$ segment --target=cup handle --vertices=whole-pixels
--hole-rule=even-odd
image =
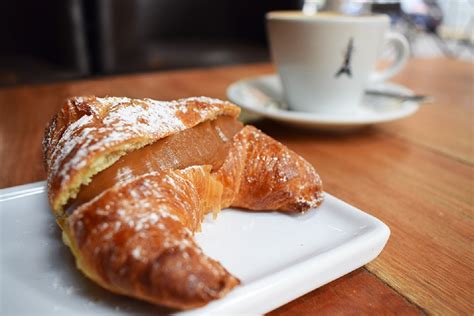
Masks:
[[[396,57],[394,62],[388,68],[381,71],[376,71],[370,76],[370,81],[375,82],[379,82],[384,81],[392,77],[396,74],[403,68],[407,61],[409,56],[409,45],[407,39],[402,35],[398,33],[394,32],[387,32],[385,35],[385,45],[392,43],[396,51]]]

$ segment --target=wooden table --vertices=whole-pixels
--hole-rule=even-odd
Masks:
[[[419,93],[433,95],[436,100],[433,104],[423,106],[416,115],[398,122],[388,123],[347,135],[330,135],[289,128],[267,121],[259,123],[259,127],[303,156],[315,166],[322,176],[327,191],[381,219],[391,228],[392,234],[386,247],[378,258],[364,267],[273,311],[270,315],[339,314],[455,314],[472,315],[474,296],[473,246],[474,150],[473,134],[474,120],[474,64],[445,59],[410,60],[407,67],[394,81],[404,84]],[[229,67],[133,75],[55,84],[17,87],[0,90],[0,154],[1,168],[0,187],[7,187],[45,179],[39,145],[45,125],[66,96],[86,94],[148,97],[165,100],[196,95],[226,98],[225,90],[230,83],[243,77],[273,72],[271,65],[247,65]]]

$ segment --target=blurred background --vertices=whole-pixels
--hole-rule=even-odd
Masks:
[[[300,10],[303,6],[303,0],[243,0],[237,1],[223,0],[215,1],[193,0],[51,0],[45,1],[25,0],[0,2],[0,88],[19,84],[48,82],[148,71],[162,71],[174,69],[270,61],[265,32],[264,13],[275,10]],[[369,12],[382,12],[390,15],[393,28],[405,34],[409,41],[413,56],[426,57],[442,56],[474,61],[474,0],[311,0],[323,10],[336,10],[349,14],[365,14]]]

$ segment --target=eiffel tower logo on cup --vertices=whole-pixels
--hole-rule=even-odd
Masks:
[[[346,53],[345,51],[344,59],[343,63],[340,68],[335,75],[336,79],[337,78],[344,74],[351,78],[352,77],[351,64],[351,60],[354,49],[353,40],[352,36],[347,44]]]

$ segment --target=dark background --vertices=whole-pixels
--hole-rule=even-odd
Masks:
[[[265,13],[276,10],[300,10],[305,0],[217,0],[211,1],[197,0],[6,0],[0,2],[0,87],[22,84],[58,81],[137,72],[261,62],[270,60],[265,30]],[[408,38],[413,56],[432,56],[434,51],[447,57],[472,59],[474,48],[472,32],[474,24],[474,15],[462,25],[454,40],[440,36],[439,27],[443,20],[443,13],[435,0],[423,0],[427,13],[404,12],[399,1],[356,0],[331,1],[354,4],[353,9],[359,7],[358,12],[352,12],[349,5],[346,14],[360,14],[367,10],[391,15],[394,30],[402,33]],[[474,7],[474,0],[471,5],[465,9]],[[323,10],[332,8],[323,6]]]
[[[53,81],[134,72],[211,66],[224,64],[266,61],[269,57],[265,35],[264,17],[266,12],[279,9],[296,9],[302,7],[299,0],[241,0],[237,1],[223,0],[215,1],[193,0],[50,0],[46,1],[16,0],[0,2],[0,86]]]

